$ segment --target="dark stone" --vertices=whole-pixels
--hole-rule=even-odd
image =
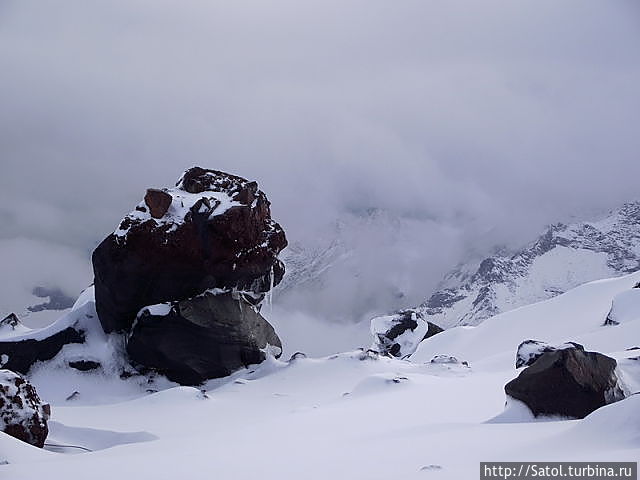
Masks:
[[[150,215],[154,218],[158,219],[163,217],[168,210],[172,202],[172,196],[168,193],[162,190],[150,188],[148,189],[144,198],[145,203],[149,209]]]
[[[191,299],[175,302],[167,314],[152,314],[153,308],[143,309],[137,319],[127,343],[127,351],[132,361],[142,367],[154,370],[183,385],[197,385],[209,379],[227,376],[238,369],[262,362],[266,358],[264,350],[268,344],[282,351],[281,343],[272,326],[247,302],[240,296],[229,293],[215,294],[207,292]]]
[[[26,374],[35,362],[49,360],[56,356],[63,346],[72,343],[84,343],[84,333],[72,327],[67,327],[42,340],[28,339],[14,341],[8,340],[0,342],[0,359],[4,354],[8,357],[7,361],[2,364],[2,367],[19,373]]]
[[[615,374],[616,360],[596,352],[589,352],[576,348],[547,352],[540,356],[533,364],[522,371],[518,377],[506,384],[505,389],[506,394],[525,403],[535,416],[544,415],[556,415],[577,418],[583,418],[602,406],[620,400],[625,396]]]
[[[217,288],[228,290],[235,289],[253,293],[259,301],[270,288],[278,284],[284,273],[284,265],[276,256],[288,244],[283,230],[270,216],[270,203],[255,182],[221,172],[194,167],[186,171],[175,188],[165,191],[169,195],[202,194],[197,207],[186,210],[182,218],[163,218],[162,223],[140,212],[126,216],[120,224],[118,231],[108,236],[95,250],[92,257],[95,277],[96,309],[105,332],[128,331],[141,308],[149,305],[190,298],[208,289]],[[225,192],[236,205],[216,216],[217,203],[210,192]]]
[[[90,360],[80,360],[76,361],[71,361],[68,363],[69,367],[73,368],[80,371],[88,371],[95,370],[101,367],[101,364],[98,362]]]
[[[532,364],[545,353],[551,352],[562,349],[573,348],[581,350],[585,350],[583,346],[574,342],[568,342],[562,345],[554,346],[541,341],[533,340],[524,340],[518,347],[516,354],[516,368],[533,365]]]
[[[428,330],[423,339],[424,340],[444,331],[444,329],[433,323],[428,321]]]
[[[0,370],[0,429],[7,434],[42,449],[48,434],[47,422],[51,412],[50,405],[42,402],[39,397],[35,388],[20,375],[8,370]]]

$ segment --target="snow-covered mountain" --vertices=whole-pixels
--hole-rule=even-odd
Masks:
[[[447,275],[437,291],[418,308],[434,323],[446,328],[458,325],[475,325],[496,314],[555,296],[583,283],[597,279],[617,276],[636,271],[640,268],[640,202],[629,203],[599,219],[570,224],[557,224],[550,227],[536,240],[518,252],[501,252],[483,260],[461,265]]]

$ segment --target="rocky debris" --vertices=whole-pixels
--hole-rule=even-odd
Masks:
[[[151,368],[165,375],[170,379],[184,385],[197,385],[208,379],[226,376],[238,369],[262,362],[270,350],[278,357],[282,350],[281,343],[273,328],[242,295],[230,292],[208,292],[190,299],[143,308],[137,318],[127,343],[127,351],[132,361],[143,367]]]
[[[40,448],[43,447],[48,434],[47,422],[51,413],[49,405],[42,402],[33,386],[20,375],[4,368],[0,373],[0,427],[4,433]]]
[[[372,319],[370,328],[374,339],[371,349],[380,353],[400,358],[406,358],[415,352],[419,344],[423,340],[443,331],[441,328],[425,319],[421,312],[411,309],[407,309],[391,315],[383,316]]]
[[[35,338],[30,338],[20,339],[21,337],[0,341],[0,359],[2,359],[2,368],[8,369],[19,373],[26,374],[34,363],[38,361],[45,361],[54,358],[60,351],[64,345],[75,343],[84,343],[84,332],[72,326],[68,326],[59,330],[50,329],[50,336],[45,336],[41,339]]]
[[[435,355],[430,361],[431,364],[452,365],[460,365],[468,367],[469,366],[467,361],[459,361],[456,357],[448,355]]]
[[[589,281],[631,273],[640,268],[640,251],[636,248],[640,241],[640,202],[627,203],[619,209],[596,221],[552,225],[536,240],[520,251],[498,250],[489,258],[462,264],[445,276],[437,291],[418,308],[436,323],[446,328],[458,325],[476,325],[488,318],[504,311],[550,298]],[[533,270],[538,258],[553,255],[553,269],[547,265],[542,269]],[[602,267],[603,256],[606,260],[606,268]],[[532,283],[532,275],[535,271],[536,281]]]
[[[516,354],[516,368],[533,365],[532,364],[545,353],[552,352],[558,350],[569,349],[576,348],[574,349],[584,350],[583,346],[574,342],[568,342],[560,345],[554,346],[544,342],[535,340],[524,340],[518,347]]]
[[[617,325],[639,319],[640,317],[640,288],[636,286],[631,289],[623,292],[615,296],[612,302],[612,306],[603,325]]]
[[[27,307],[27,310],[31,312],[37,312],[45,310],[64,310],[72,307],[74,303],[74,299],[65,294],[60,288],[55,287],[51,288],[49,287],[37,286],[32,291],[33,295],[40,298],[48,298],[48,301]]]
[[[567,348],[543,353],[535,362],[521,372],[519,376],[505,385],[505,391],[507,395],[525,403],[534,415],[557,416],[583,418],[600,407],[624,398],[624,390],[615,373],[617,361],[598,352],[588,352],[578,348]]]
[[[276,255],[287,245],[284,230],[270,217],[270,203],[255,182],[222,172],[194,167],[184,173],[174,188],[148,191],[144,201],[122,220],[117,230],[107,237],[95,250],[92,257],[95,277],[96,308],[105,332],[129,331],[138,312],[145,306],[191,298],[208,289],[241,290],[253,296],[252,303],[258,304],[267,292],[281,281],[285,268]],[[160,217],[169,195],[172,202]]]

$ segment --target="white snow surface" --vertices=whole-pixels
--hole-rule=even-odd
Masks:
[[[620,324],[636,320],[640,318],[640,288],[634,288],[618,294],[613,300],[611,310],[608,316],[609,320]]]
[[[124,381],[103,372],[71,373],[60,365],[43,365],[30,378],[44,400],[52,403],[50,443],[84,446],[94,452],[53,446],[41,451],[0,433],[0,479],[76,479],[81,472],[91,472],[91,479],[137,478],[170,479],[389,479],[477,479],[480,461],[636,461],[640,456],[640,394],[600,409],[583,420],[534,419],[523,405],[511,402],[505,411],[504,385],[518,374],[514,365],[515,350],[524,339],[535,339],[557,344],[574,340],[589,350],[609,354],[619,361],[619,373],[632,394],[640,386],[639,350],[626,350],[640,343],[640,320],[633,319],[615,326],[602,326],[614,298],[640,281],[640,273],[623,277],[586,284],[558,297],[492,317],[478,326],[455,327],[422,342],[409,361],[378,356],[358,350],[317,358],[269,359],[262,364],[205,384],[202,389],[154,384],[155,394],[131,379]],[[428,363],[435,355],[453,355],[470,365]],[[302,350],[295,344],[287,346],[288,336],[281,338],[288,351]],[[64,400],[71,391],[80,392],[75,400]],[[93,303],[89,301],[80,306],[88,312]]]

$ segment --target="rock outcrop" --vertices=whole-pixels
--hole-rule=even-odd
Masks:
[[[147,191],[145,198],[95,250],[92,257],[95,277],[95,290],[97,311],[105,332],[129,331],[139,311],[145,306],[191,298],[209,289],[241,290],[253,294],[253,303],[258,303],[270,289],[280,281],[285,269],[277,255],[288,244],[281,226],[270,218],[270,202],[256,183],[222,172],[195,167],[186,171],[173,188]]]
[[[37,362],[49,360],[56,356],[65,345],[84,342],[84,332],[76,326],[60,322],[40,331],[32,332],[21,324],[15,315],[12,314],[0,322],[0,367],[20,373],[27,374],[32,365]]]
[[[83,293],[69,313],[45,329],[31,330],[23,326],[14,314],[0,321],[0,366],[26,374],[35,362],[56,359],[57,365],[84,372],[97,371],[130,375],[132,364],[140,371],[154,370],[181,384],[196,385],[208,379],[225,376],[240,368],[263,361],[267,354],[280,355],[283,347],[273,328],[259,313],[266,294],[283,278],[284,266],[277,256],[287,243],[283,229],[270,217],[270,203],[255,182],[221,172],[194,167],[184,173],[174,189],[148,189],[144,199],[96,249],[92,256],[95,278],[94,286]],[[63,351],[67,344],[84,344]],[[126,342],[126,353],[120,347]]]
[[[206,292],[191,299],[146,307],[140,312],[127,342],[127,350],[132,361],[147,368],[153,368],[179,384],[196,385],[208,379],[226,376],[242,367],[263,362],[268,349],[276,356],[280,355],[282,348],[280,341],[273,328],[242,295],[229,292]]]
[[[525,403],[534,415],[557,416],[583,418],[600,407],[624,398],[624,390],[617,377],[615,371],[617,364],[616,360],[596,352],[588,352],[578,348],[567,348],[544,353],[528,367],[522,371],[518,377],[506,384],[505,391],[507,395]]]
[[[50,415],[50,406],[41,401],[34,387],[20,375],[9,370],[1,369],[0,374],[0,429],[5,433],[18,439],[38,447],[43,447],[48,434],[47,421]]]
[[[419,344],[423,340],[443,331],[439,326],[427,321],[421,313],[412,309],[407,309],[391,315],[377,317],[371,320],[371,332],[374,338],[371,349],[380,353],[400,358],[406,358],[415,352]]]

